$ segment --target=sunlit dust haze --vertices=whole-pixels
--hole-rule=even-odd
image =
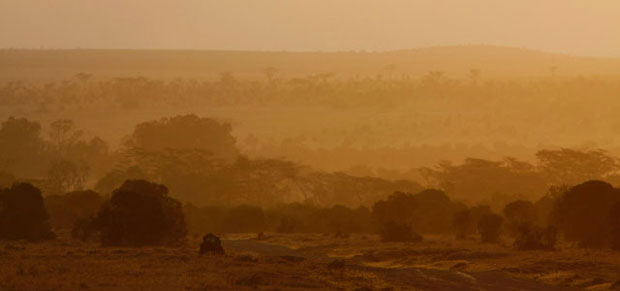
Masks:
[[[580,0],[469,0],[387,0],[383,1],[369,0],[228,0],[224,1],[204,0],[167,1],[163,0],[94,1],[76,0],[1,0],[0,5],[0,48],[69,48],[184,49],[320,51],[392,50],[434,46],[479,44],[509,46],[586,56],[620,56],[620,2],[613,0],[584,1]]]
[[[0,290],[345,290],[349,291],[457,290],[620,290],[620,0],[0,0]]]

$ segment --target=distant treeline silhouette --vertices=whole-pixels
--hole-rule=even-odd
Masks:
[[[50,120],[63,116],[86,125],[90,131],[103,127],[108,135],[120,139],[126,132],[118,129],[122,126],[181,112],[199,112],[222,115],[235,121],[240,128],[238,144],[243,151],[253,156],[274,157],[286,156],[315,167],[344,170],[357,165],[369,165],[376,175],[399,176],[382,163],[387,159],[405,175],[410,168],[433,164],[441,159],[458,160],[468,157],[500,158],[507,155],[523,159],[547,145],[612,145],[611,151],[618,152],[611,138],[619,133],[620,127],[613,109],[618,107],[617,91],[620,81],[616,78],[585,77],[493,80],[485,79],[485,72],[472,68],[469,79],[453,79],[440,71],[432,71],[419,79],[400,76],[397,69],[386,69],[376,78],[339,79],[330,74],[319,73],[300,78],[286,78],[279,75],[277,68],[266,68],[264,80],[248,80],[237,77],[231,72],[223,72],[217,80],[198,80],[180,79],[163,81],[141,77],[122,77],[103,80],[84,72],[70,80],[45,84],[14,82],[0,84],[0,104],[3,108],[2,119],[14,114],[34,119]],[[106,115],[111,111],[119,113],[112,120]],[[105,125],[99,122],[104,117],[107,121]]]
[[[231,126],[227,123],[194,115],[181,115],[138,124],[119,150],[111,150],[106,142],[96,137],[88,138],[71,120],[63,119],[52,122],[48,138],[44,138],[39,123],[23,118],[10,117],[0,125],[0,185],[9,186],[15,181],[30,182],[40,188],[45,196],[83,190],[91,185],[98,192],[108,196],[126,180],[143,179],[167,185],[174,197],[198,206],[232,207],[245,204],[271,208],[278,205],[297,202],[325,206],[341,205],[370,207],[373,203],[396,191],[415,193],[423,189],[422,184],[445,191],[449,197],[458,201],[486,204],[497,210],[512,201],[520,199],[535,200],[543,196],[549,188],[575,184],[592,179],[604,180],[616,185],[620,182],[620,164],[617,158],[600,149],[567,149],[539,150],[536,155],[536,163],[528,163],[511,157],[498,161],[469,158],[462,163],[440,162],[436,166],[417,169],[418,182],[411,180],[393,180],[351,173],[321,171],[301,164],[282,159],[248,158],[236,145]]]

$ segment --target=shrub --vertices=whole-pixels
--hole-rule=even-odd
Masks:
[[[458,212],[453,215],[452,223],[457,239],[463,239],[470,235],[475,231],[475,227],[473,215],[469,209],[463,210]]]
[[[421,242],[423,237],[413,231],[411,225],[404,223],[399,223],[390,221],[382,224],[381,227],[380,234],[383,241],[388,242]]]
[[[614,204],[609,212],[608,217],[609,230],[610,236],[610,240],[609,242],[612,249],[620,250],[620,202]]]
[[[47,210],[50,216],[50,221],[53,228],[57,229],[64,228],[68,229],[73,227],[77,220],[84,219],[95,216],[100,208],[104,201],[103,197],[93,191],[87,190],[89,191],[76,191],[68,193],[64,195],[51,195],[46,197],[44,201]]]
[[[609,219],[610,212],[613,206],[620,201],[620,191],[609,184],[601,181],[589,181],[573,187],[556,200],[553,215],[553,223],[564,235],[567,240],[576,242],[582,247],[598,248],[607,246],[610,240],[610,230]]]
[[[527,227],[527,225],[534,223],[536,220],[536,209],[534,203],[524,200],[516,200],[506,205],[503,210],[503,214],[506,221],[505,222],[506,228],[510,234],[517,235],[520,233],[522,227]]]
[[[32,185],[25,183],[18,183],[9,188],[0,190],[0,239],[25,239],[33,241],[37,241],[54,238],[55,236],[51,230],[48,217],[40,190]]]
[[[554,227],[550,227],[544,228],[531,224],[522,224],[518,229],[517,236],[514,242],[514,247],[519,250],[553,250],[555,246],[557,239],[557,232]]]
[[[103,245],[126,246],[163,245],[177,243],[184,239],[187,231],[182,209],[181,203],[167,195],[168,190],[164,185],[156,184],[142,180],[128,180],[119,188],[114,191],[110,200],[103,205],[96,220],[101,232],[101,241]]]
[[[380,225],[387,222],[400,222],[409,224],[414,228],[424,233],[445,233],[450,231],[452,227],[452,218],[454,213],[465,208],[463,205],[450,201],[444,192],[432,189],[428,189],[415,194],[397,192],[391,195],[385,200],[378,201],[373,205],[372,212],[373,219]]]
[[[481,238],[481,242],[489,243],[493,243],[498,242],[501,234],[501,230],[503,221],[502,217],[496,214],[491,213],[486,215],[482,216],[478,223],[478,230],[480,234]]]
[[[283,217],[280,221],[280,222],[276,229],[276,232],[281,233],[292,233],[296,231],[298,225],[298,221],[296,219],[288,217]]]
[[[83,240],[88,240],[94,237],[97,233],[98,227],[96,219],[93,217],[88,217],[84,218],[81,218],[74,221],[74,224],[71,232],[71,236],[76,239]]]
[[[452,225],[457,239],[463,239],[475,233],[477,229],[478,223],[481,217],[492,212],[488,205],[480,205],[482,206],[477,206],[467,209],[459,211],[454,214],[452,218]]]

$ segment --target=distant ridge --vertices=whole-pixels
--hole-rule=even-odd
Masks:
[[[330,73],[343,78],[387,76],[398,78],[405,76],[418,77],[430,71],[442,71],[450,78],[466,78],[472,69],[480,70],[484,78],[524,78],[550,76],[552,66],[558,76],[597,75],[620,76],[620,58],[580,57],[521,48],[484,45],[467,45],[463,46],[445,46],[378,52],[290,52],[256,51],[180,50],[100,50],[94,49],[46,50],[0,49],[0,81],[13,80],[44,80],[67,79],[78,73],[90,73],[98,77],[106,78],[128,76],[144,76],[154,78],[213,78],[224,72],[231,72],[242,78],[263,78],[264,69],[268,67],[276,68],[281,76],[300,77],[318,73]]]

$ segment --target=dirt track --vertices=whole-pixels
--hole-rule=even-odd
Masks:
[[[202,256],[198,254],[199,237],[192,237],[184,247],[116,248],[101,248],[95,243],[82,243],[62,236],[59,240],[38,244],[18,242],[0,242],[0,290],[232,290],[249,289],[272,290],[561,290],[581,289],[604,290],[617,280],[620,254],[607,250],[594,251],[566,248],[553,252],[517,252],[506,246],[481,245],[474,241],[454,241],[450,238],[427,238],[425,242],[413,244],[393,243],[381,243],[376,236],[354,235],[347,239],[337,239],[330,235],[296,234],[290,235],[268,234],[266,240],[256,241],[253,234],[223,236],[223,243],[227,252],[226,256]],[[328,268],[335,259],[344,259],[344,268]]]

